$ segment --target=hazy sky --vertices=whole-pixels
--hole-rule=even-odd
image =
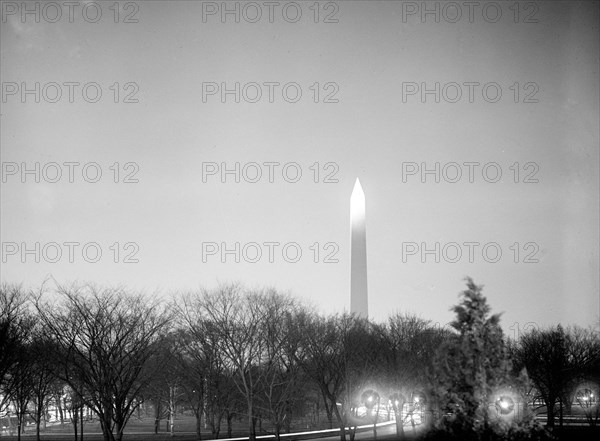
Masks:
[[[366,194],[367,241],[370,315],[379,320],[396,311],[409,311],[445,325],[468,274],[482,285],[494,312],[502,312],[505,330],[561,323],[591,325],[599,321],[599,10],[597,2],[302,2],[226,2],[170,1],[106,2],[2,2],[1,35],[2,280],[34,287],[51,274],[58,281],[91,281],[162,293],[237,280],[251,287],[271,285],[307,300],[326,313],[349,309],[350,193],[358,176]]]

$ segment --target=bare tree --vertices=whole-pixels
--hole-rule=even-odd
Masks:
[[[157,349],[148,362],[149,368],[154,373],[148,385],[143,392],[142,400],[152,405],[154,424],[154,431],[156,435],[160,428],[160,421],[165,418],[167,419],[167,431],[174,431],[172,419],[175,405],[176,405],[174,391],[181,382],[180,373],[178,369],[178,365],[175,359],[176,353],[175,345],[177,345],[177,338],[172,334],[168,335],[159,342]]]
[[[260,298],[261,306],[266,318],[262,323],[263,353],[259,368],[261,371],[258,402],[274,429],[277,441],[285,426],[289,432],[294,404],[304,398],[303,390],[301,386],[302,372],[297,355],[300,350],[301,341],[298,337],[296,318],[302,311],[302,307],[289,297],[282,295],[272,289],[264,292]]]
[[[296,307],[294,300],[271,289],[248,291],[238,284],[225,284],[212,291],[204,290],[198,295],[183,296],[180,309],[183,321],[192,338],[185,345],[190,357],[195,358],[197,366],[203,366],[208,406],[214,416],[216,411],[224,411],[223,404],[228,404],[230,408],[232,403],[219,403],[216,399],[222,392],[218,384],[230,385],[232,380],[245,401],[250,439],[255,439],[257,422],[261,429],[263,417],[271,421],[277,437],[281,432],[292,402],[294,386],[297,379],[294,371],[297,367],[293,353],[295,349],[289,336],[289,320]]]
[[[213,438],[218,439],[222,420],[226,417],[228,426],[228,434],[231,435],[233,414],[238,406],[239,392],[233,380],[234,371],[221,350],[218,340],[220,333],[212,322],[205,318],[196,315],[199,311],[184,308],[180,310],[182,321],[182,328],[177,335],[177,354],[175,358],[178,362],[186,401],[196,415],[198,440],[200,439],[201,417],[204,414],[212,433]]]
[[[555,423],[556,410],[557,404],[561,426],[562,420],[563,407],[570,404],[573,400],[577,384],[583,381],[590,380],[598,381],[600,377],[600,340],[596,331],[582,329],[577,327],[564,329],[560,324],[558,326],[543,330],[536,329],[524,334],[513,349],[513,357],[518,368],[525,368],[545,404],[547,410],[548,426],[553,427]]]
[[[9,399],[8,389],[8,385],[11,380],[9,373],[18,361],[20,351],[25,340],[29,327],[26,322],[24,313],[25,311],[26,294],[19,285],[3,283],[0,286],[0,412],[3,410]]]
[[[258,382],[256,366],[260,362],[262,347],[261,323],[265,317],[256,303],[243,289],[239,284],[220,285],[216,290],[212,292],[205,290],[198,296],[189,295],[183,298],[183,316],[193,335],[200,338],[207,326],[210,330],[210,335],[214,336],[214,344],[225,356],[228,364],[236,373],[234,381],[238,389],[245,399],[248,418],[250,440],[254,440],[256,436],[255,426],[256,422],[256,416],[254,411],[255,397]],[[204,355],[209,355],[212,348],[205,348]]]
[[[15,349],[16,353],[14,360],[7,372],[8,381],[6,382],[4,390],[14,407],[17,419],[17,439],[20,441],[23,432],[25,428],[25,418],[28,413],[28,407],[33,395],[34,383],[34,376],[35,356],[31,346],[31,330],[33,327],[33,318],[27,315],[20,320],[20,341],[16,343]]]
[[[36,424],[36,437],[38,441],[40,440],[40,429],[42,421],[46,422],[46,413],[53,385],[56,380],[56,368],[53,357],[49,355],[55,348],[55,343],[44,334],[44,330],[37,325],[33,332],[33,336],[28,348],[32,358],[31,380],[31,403],[34,409],[29,412]]]
[[[405,419],[410,419],[414,426],[414,411],[423,405],[414,401],[416,397],[422,398],[420,393],[430,387],[426,373],[432,369],[435,351],[447,338],[447,331],[433,327],[430,322],[410,314],[396,314],[389,317],[387,324],[374,328],[380,333],[385,345],[382,353],[385,360],[385,375],[389,389],[390,399],[395,414],[397,435],[400,437],[404,436],[403,424]],[[403,415],[404,403],[408,403],[408,413]]]
[[[159,341],[170,322],[170,317],[163,309],[160,302],[129,293],[122,289],[100,289],[91,285],[66,287],[58,286],[57,293],[62,302],[44,302],[41,295],[36,299],[36,308],[49,336],[54,340],[60,349],[58,360],[63,362],[62,379],[81,395],[81,399],[98,415],[105,441],[122,440],[124,427],[140,402],[139,398],[152,377],[148,361],[157,350]]]
[[[328,319],[315,314],[307,314],[298,318],[298,331],[302,337],[301,344],[301,350],[297,355],[298,361],[307,375],[320,391],[328,421],[329,428],[333,429],[334,408],[343,387],[343,379],[342,372],[334,364],[336,360],[337,335],[335,331],[335,324],[333,319]]]
[[[321,392],[331,428],[334,415],[340,427],[340,437],[342,441],[346,440],[346,427],[353,424],[352,411],[358,404],[355,399],[367,385],[374,386],[380,376],[378,370],[381,366],[381,346],[378,341],[378,337],[368,321],[353,315],[344,314],[325,318],[317,315],[308,315],[304,317],[303,330],[304,339],[298,360],[304,370]],[[355,430],[351,429],[349,433],[351,439],[354,438]]]

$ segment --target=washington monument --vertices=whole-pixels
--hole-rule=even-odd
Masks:
[[[368,318],[368,298],[367,275],[366,234],[365,211],[365,196],[359,180],[357,177],[351,197],[351,302],[351,313],[354,313],[361,317]]]

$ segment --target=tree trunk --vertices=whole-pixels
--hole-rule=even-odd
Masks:
[[[340,426],[340,440],[342,441],[346,441],[346,432],[345,425],[346,427],[345,418],[342,418],[342,414],[341,416],[339,410],[336,406],[338,405],[332,404],[332,408],[333,407]]]
[[[70,418],[72,414],[67,405],[67,399],[66,395],[63,399],[63,407],[65,416],[65,420],[67,418]]]
[[[554,410],[554,401],[552,401],[548,400],[546,404],[547,408],[547,426],[551,428],[555,427],[554,426],[554,417],[555,419]]]
[[[379,415],[379,403],[377,403],[377,408],[376,413],[374,417],[373,428],[374,439],[376,440],[377,438],[377,423]]]
[[[333,429],[333,412],[330,406],[326,405],[328,404],[326,402],[325,406],[328,423],[328,427],[329,429]]]
[[[221,423],[223,415],[222,413],[217,417],[216,424],[216,432],[214,438],[214,439],[218,439],[219,438]]]
[[[196,413],[196,430],[197,440],[199,441],[202,439],[201,430],[201,411],[200,411]]]
[[[208,419],[212,437],[215,438],[216,431],[215,414],[214,409],[215,405],[211,405],[207,418]]]
[[[55,398],[57,405],[58,412],[59,412],[61,426],[62,425],[64,424],[64,415],[63,411],[62,402],[60,395],[57,394]]]
[[[255,424],[255,419],[253,415],[253,408],[252,399],[250,396],[247,402],[248,413],[249,429],[249,440],[251,441],[255,441],[256,439]]]
[[[122,441],[123,435],[123,431],[124,429],[123,424],[122,422],[118,422],[115,424],[115,428],[117,432],[116,439],[116,441]]]
[[[36,440],[39,441],[40,441],[40,429],[42,416],[40,415],[43,413],[43,409],[40,410],[38,405],[37,407],[36,405]]]
[[[72,419],[74,430],[74,441],[78,441],[78,435],[77,418],[77,414],[76,410],[73,410],[72,413]]]
[[[562,436],[563,426],[563,400],[561,396],[560,400],[559,415],[559,424],[561,436]]]
[[[322,389],[322,396],[325,408],[328,421],[328,429],[333,429],[333,412],[329,405],[328,404],[326,395],[324,391]]]
[[[396,422],[396,427],[397,435],[400,439],[404,438],[404,432],[403,421],[404,423],[403,416],[404,402],[399,402],[397,409],[394,409],[394,413]]]
[[[233,413],[230,413],[228,410],[227,417],[227,437],[230,438],[232,437],[232,425]]]
[[[114,437],[113,436],[111,428],[111,423],[110,418],[109,418],[104,414],[100,416],[101,431],[102,429],[103,437],[104,441],[112,441]]]
[[[160,401],[157,400],[157,401],[154,406],[154,410],[155,410],[154,414],[155,418],[155,434],[157,434],[159,429],[160,420],[160,416],[161,408]]]
[[[169,404],[170,412],[170,417],[171,421],[170,426],[170,436],[172,437],[174,436],[175,412],[175,405],[174,401],[175,393],[175,387],[170,387],[170,399]]]
[[[293,416],[293,412],[292,407],[289,402],[286,403],[285,418],[285,432],[290,434],[291,430],[291,423]]]
[[[396,417],[396,429],[397,435],[399,439],[403,439],[404,437],[403,421],[402,420],[397,414]]]
[[[257,419],[256,417],[252,417],[251,419],[252,423],[252,428],[251,430],[254,435],[254,438],[252,439],[256,439],[256,427]]]

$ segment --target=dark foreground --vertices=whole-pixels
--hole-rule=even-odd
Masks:
[[[162,427],[158,434],[153,433],[152,428],[144,421],[132,421],[123,437],[123,441],[194,441],[198,439],[194,431],[195,421],[184,417],[183,419],[178,421],[179,430],[172,435]],[[554,431],[555,439],[562,441],[595,441],[600,440],[600,427],[580,426],[566,426],[561,429],[557,426]],[[376,439],[371,428],[364,428],[356,432],[356,441],[383,441],[398,440],[395,424],[385,424],[377,428]],[[74,441],[75,437],[71,425],[58,425],[48,426],[41,436],[41,441]],[[338,441],[340,438],[338,430],[324,434],[299,433],[283,435],[280,441],[302,441],[312,439],[319,439],[323,441]],[[429,441],[433,438],[424,431],[424,427],[416,426],[414,431],[410,426],[405,426],[405,435],[402,439],[418,441]],[[78,433],[78,441],[104,441],[98,424],[85,424],[83,440]],[[27,433],[21,435],[21,439],[25,441],[32,441],[36,439],[35,427],[27,427]],[[231,436],[241,438],[246,435],[245,426],[236,424]],[[0,441],[17,441],[17,435],[9,436],[5,433],[0,434]],[[210,440],[214,438],[209,430],[202,430],[202,440]],[[274,437],[259,436],[257,441],[272,441]],[[226,439],[227,432],[220,432],[219,439]],[[443,435],[434,437],[435,441],[446,439]]]
[[[172,436],[168,433],[163,432],[158,434],[150,433],[127,433],[123,438],[124,441],[196,441],[198,437],[193,433],[176,433]],[[562,433],[556,433],[558,440],[565,441],[597,441],[600,437],[600,427],[571,427],[563,429]],[[46,433],[41,435],[41,440],[46,441],[74,441],[74,435],[65,433]],[[377,441],[389,441],[398,439],[395,433],[386,430],[378,432]],[[425,434],[415,434],[408,429],[404,439],[418,441],[426,439]],[[357,434],[356,439],[362,441],[374,441],[373,433],[371,431]],[[84,441],[103,441],[102,434],[84,434]],[[28,441],[35,440],[35,434],[29,433],[21,436],[21,439]],[[0,436],[0,440],[11,441],[17,441],[17,436]],[[339,436],[329,436],[320,439],[324,441],[336,441],[340,439]],[[203,434],[203,440],[207,440],[211,439],[210,433]],[[296,438],[290,437],[291,440],[298,439],[314,439],[310,438],[300,437]]]

